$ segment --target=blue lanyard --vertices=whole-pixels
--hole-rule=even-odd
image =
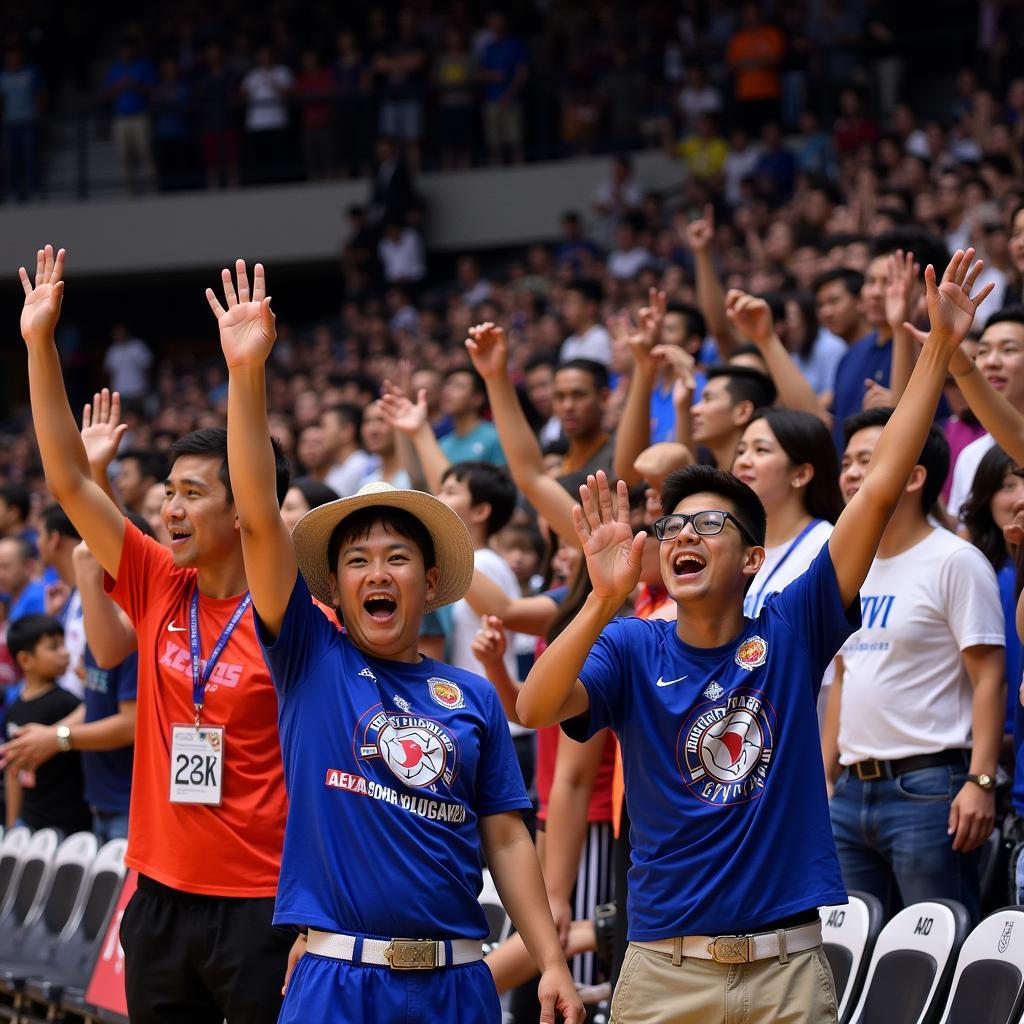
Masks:
[[[774,576],[792,553],[800,544],[808,533],[823,520],[814,517],[793,540],[769,574],[755,596],[752,608],[754,615],[761,604],[761,599]]]
[[[195,723],[198,730],[200,713],[204,704],[205,689],[214,668],[236,626],[251,604],[251,594],[247,591],[224,628],[206,663],[205,672],[201,672],[201,649],[198,618],[199,592],[197,586],[193,593],[190,606],[190,642],[193,682],[193,701],[195,712]]]

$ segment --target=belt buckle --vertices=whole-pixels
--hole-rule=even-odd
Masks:
[[[857,776],[860,781],[874,781],[882,778],[883,774],[881,766],[881,762],[877,759],[870,759],[857,763],[855,766]],[[867,765],[873,765],[874,771],[872,775],[863,767]]]
[[[432,969],[437,966],[437,943],[433,940],[393,939],[384,950],[384,955],[388,962],[391,970],[423,970]]]
[[[728,935],[715,937],[708,944],[708,951],[714,961],[721,964],[738,964],[749,963],[753,958],[753,939],[749,936],[742,936]]]

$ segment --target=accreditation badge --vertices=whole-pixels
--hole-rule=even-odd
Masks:
[[[172,724],[171,746],[170,791],[169,798],[171,803],[217,806],[221,805],[224,759],[225,731],[223,726],[197,726],[193,724]]]

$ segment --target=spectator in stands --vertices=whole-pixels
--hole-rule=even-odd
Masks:
[[[482,418],[487,406],[487,392],[483,381],[472,368],[462,367],[452,369],[446,374],[441,396],[441,412],[451,418],[453,429],[439,440],[440,448],[449,462],[485,461],[499,466],[506,463],[494,424]]]
[[[742,366],[720,365],[709,368],[706,372],[707,380],[699,400],[692,406],[692,443],[705,449],[711,463],[720,467],[731,466],[743,432],[757,410],[771,406],[776,398],[776,389],[771,380],[759,371]]]
[[[822,326],[849,346],[866,335],[870,329],[864,315],[860,297],[864,283],[863,274],[848,268],[838,267],[816,276],[812,286],[815,295],[817,319]]]
[[[140,338],[131,334],[125,324],[116,324],[111,331],[112,341],[104,356],[103,365],[108,377],[110,389],[119,393],[125,401],[142,400],[149,394],[149,378],[154,356],[149,346]]]
[[[560,221],[562,229],[562,240],[557,244],[554,254],[556,262],[560,265],[564,264],[570,266],[574,276],[579,276],[599,258],[600,252],[598,246],[584,235],[579,212],[571,210],[562,214]]]
[[[697,132],[700,121],[706,114],[717,115],[721,112],[723,105],[721,92],[708,81],[706,69],[700,63],[690,63],[686,70],[686,85],[679,91],[676,101],[680,122],[681,132],[683,136]]]
[[[632,214],[622,220],[616,230],[615,247],[609,252],[606,263],[608,273],[613,278],[624,281],[633,281],[641,271],[653,262],[653,255],[641,242],[643,226],[643,221],[639,214]]]
[[[382,481],[400,489],[412,488],[412,477],[398,448],[395,430],[381,409],[379,402],[374,402],[363,411],[361,433],[363,446],[367,453],[375,459],[376,464],[365,477],[363,483]]]
[[[846,643],[833,687],[823,743],[827,768],[835,782],[830,811],[846,887],[871,892],[892,909],[897,892],[904,905],[937,897],[959,900],[976,920],[980,912],[978,851],[993,827],[995,812],[995,774],[1006,713],[1003,614],[995,572],[979,550],[929,521],[949,466],[949,447],[940,431],[933,427],[891,519],[861,590],[863,626]],[[867,468],[891,411],[874,408],[849,419],[845,425],[847,443],[839,485],[849,506],[864,485]]]
[[[37,532],[28,522],[31,511],[31,497],[29,492],[23,485],[8,483],[0,488],[0,537],[15,537],[22,538],[29,542],[33,550],[36,542]]]
[[[152,92],[157,82],[157,74],[152,62],[140,54],[137,40],[129,34],[121,43],[117,57],[108,67],[103,80],[104,95],[112,104],[112,138],[120,165],[125,189],[134,193],[152,187],[155,175],[149,114]]]
[[[565,325],[571,332],[561,345],[560,360],[565,362],[577,359],[589,359],[608,366],[612,358],[612,345],[610,333],[599,320],[600,307],[603,297],[603,290],[598,282],[577,278],[567,286],[563,293],[561,313]]]
[[[523,384],[526,397],[537,419],[535,427],[539,442],[542,446],[558,440],[562,433],[561,424],[554,412],[554,377],[558,362],[553,354],[540,353],[529,360],[525,366]]]
[[[314,477],[301,477],[293,481],[281,506],[281,517],[289,531],[311,509],[335,500],[341,497],[333,489]]]
[[[702,181],[713,182],[717,181],[723,172],[729,153],[729,146],[725,139],[719,134],[715,117],[706,113],[698,119],[695,130],[679,142],[674,148],[674,152],[682,158],[693,177]]]
[[[37,577],[37,555],[35,547],[23,537],[15,535],[0,538],[0,594],[4,594],[7,607],[7,622],[31,614],[43,614],[45,609],[45,596],[46,584]]]
[[[7,639],[8,647],[23,675],[24,683],[20,696],[6,711],[7,739],[16,738],[19,728],[33,722],[50,725],[63,720],[80,706],[79,699],[58,686],[57,679],[67,670],[69,657],[63,643],[63,630],[58,620],[42,614],[34,614],[14,619],[8,628]],[[66,756],[52,760],[33,769],[9,769],[4,772],[7,829],[21,823],[32,829],[55,828],[64,836],[91,829],[91,817],[83,796],[84,786],[80,754],[70,750]]]
[[[165,191],[192,187],[195,162],[194,137],[192,126],[193,97],[191,83],[181,76],[177,60],[166,56],[159,64],[159,77],[152,91],[153,131],[159,187]]]
[[[294,77],[290,69],[278,59],[272,47],[264,44],[257,50],[257,63],[243,77],[240,88],[245,104],[245,152],[243,158],[247,180],[251,183],[269,183],[281,180],[294,170],[294,164],[288,163],[290,118],[288,102],[294,90]]]
[[[395,31],[384,46],[373,55],[373,69],[377,79],[376,91],[379,107],[379,132],[394,139],[402,146],[404,158],[413,171],[419,170],[423,132],[423,96],[425,91],[427,58],[425,45],[420,35],[415,12],[411,7],[403,7],[398,13]]]
[[[469,167],[478,145],[479,128],[476,89],[479,73],[476,61],[463,32],[458,26],[453,25],[445,30],[443,47],[437,55],[432,72],[432,84],[437,96],[442,167],[448,169]]]
[[[324,483],[340,497],[345,497],[355,493],[373,467],[373,461],[370,455],[360,447],[362,412],[358,406],[345,403],[339,403],[321,410],[320,419],[326,453],[330,456],[331,464],[324,477]]]
[[[740,10],[740,26],[727,43],[726,62],[733,75],[734,93],[738,115],[743,125],[753,132],[765,122],[778,118],[781,95],[781,71],[786,42],[778,29],[764,20],[758,2],[744,2]]]
[[[378,253],[385,282],[392,285],[404,285],[412,287],[422,282],[427,272],[426,259],[422,237],[416,228],[397,220],[390,220],[385,224],[383,236],[379,242]]]
[[[81,541],[80,535],[59,505],[53,505],[43,511],[39,536],[40,560],[45,568],[56,574],[57,582],[47,587],[47,613],[60,621],[63,629],[63,644],[69,656],[69,666],[57,682],[60,686],[81,700],[84,695],[85,666],[84,661],[86,642],[81,597],[76,586],[73,552]]]
[[[552,408],[561,425],[569,446],[560,468],[560,476],[584,474],[610,468],[614,445],[613,440],[604,429],[604,411],[609,398],[609,381],[607,369],[603,364],[589,359],[577,358],[560,363],[554,376]]]
[[[222,47],[212,43],[206,50],[203,68],[196,81],[195,94],[199,112],[201,129],[202,157],[206,175],[207,188],[237,187],[240,182],[240,139],[238,123],[238,83],[225,63]]]
[[[605,245],[611,244],[615,229],[622,217],[641,207],[643,200],[643,187],[636,177],[630,157],[624,153],[613,157],[608,175],[593,191],[591,197],[591,207],[599,221],[595,235],[597,241]]]
[[[368,214],[371,225],[379,227],[388,223],[394,222],[405,225],[418,203],[408,168],[400,156],[396,140],[389,136],[379,136],[375,143],[375,167],[371,184],[371,194]]]
[[[436,367],[421,367],[414,371],[410,379],[410,392],[417,395],[424,391],[427,408],[428,421],[432,428],[436,438],[439,440],[454,429],[452,418],[442,410],[442,398],[445,375]]]
[[[302,54],[300,71],[295,82],[295,97],[300,106],[302,141],[306,175],[309,180],[322,180],[333,176],[335,164],[334,145],[334,129],[332,103],[334,88],[334,76],[331,70],[325,67],[315,49],[308,49]]]
[[[45,90],[41,72],[35,65],[26,63],[22,48],[12,44],[5,53],[3,69],[0,73],[0,99],[3,105],[2,120],[5,191],[22,202],[39,194],[41,187],[39,120],[45,103]]]
[[[165,475],[164,459],[156,452],[137,449],[131,449],[117,454],[116,488],[122,505],[127,509],[141,513],[143,500],[154,485],[162,486]]]
[[[487,19],[487,30],[490,37],[480,59],[480,76],[484,84],[484,122],[486,142],[492,164],[507,160],[518,163],[525,159],[524,130],[522,95],[529,73],[529,54],[525,43],[517,36],[509,33],[505,13],[493,9]]]
[[[355,32],[350,29],[344,29],[338,33],[336,44],[337,53],[333,67],[335,116],[334,121],[334,136],[339,170],[348,177],[355,177],[366,171],[371,153],[371,95],[372,71]]]

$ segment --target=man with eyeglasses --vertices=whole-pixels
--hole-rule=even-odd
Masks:
[[[827,545],[803,575],[774,597],[754,620],[743,617],[743,595],[764,561],[765,511],[755,493],[738,479],[709,467],[691,466],[669,476],[662,493],[664,516],[655,524],[664,581],[679,610],[676,622],[612,618],[638,581],[645,538],[629,529],[626,484],[611,489],[603,474],[588,479],[573,517],[593,586],[584,606],[535,663],[517,699],[520,721],[535,728],[558,722],[576,740],[611,726],[621,742],[633,843],[628,905],[630,943],[612,1005],[612,1024],[694,1024],[725,1019],[774,1020],[783,1005],[792,1024],[836,1022],[835,990],[822,948],[818,907],[847,901],[830,822],[819,747],[816,699],[824,669],[860,622],[858,592],[923,446],[952,355],[991,286],[970,294],[981,268],[970,251],[954,255],[939,287],[932,266],[926,270],[930,333],[915,332],[924,347],[903,397],[877,443],[870,473],[843,512]]]

